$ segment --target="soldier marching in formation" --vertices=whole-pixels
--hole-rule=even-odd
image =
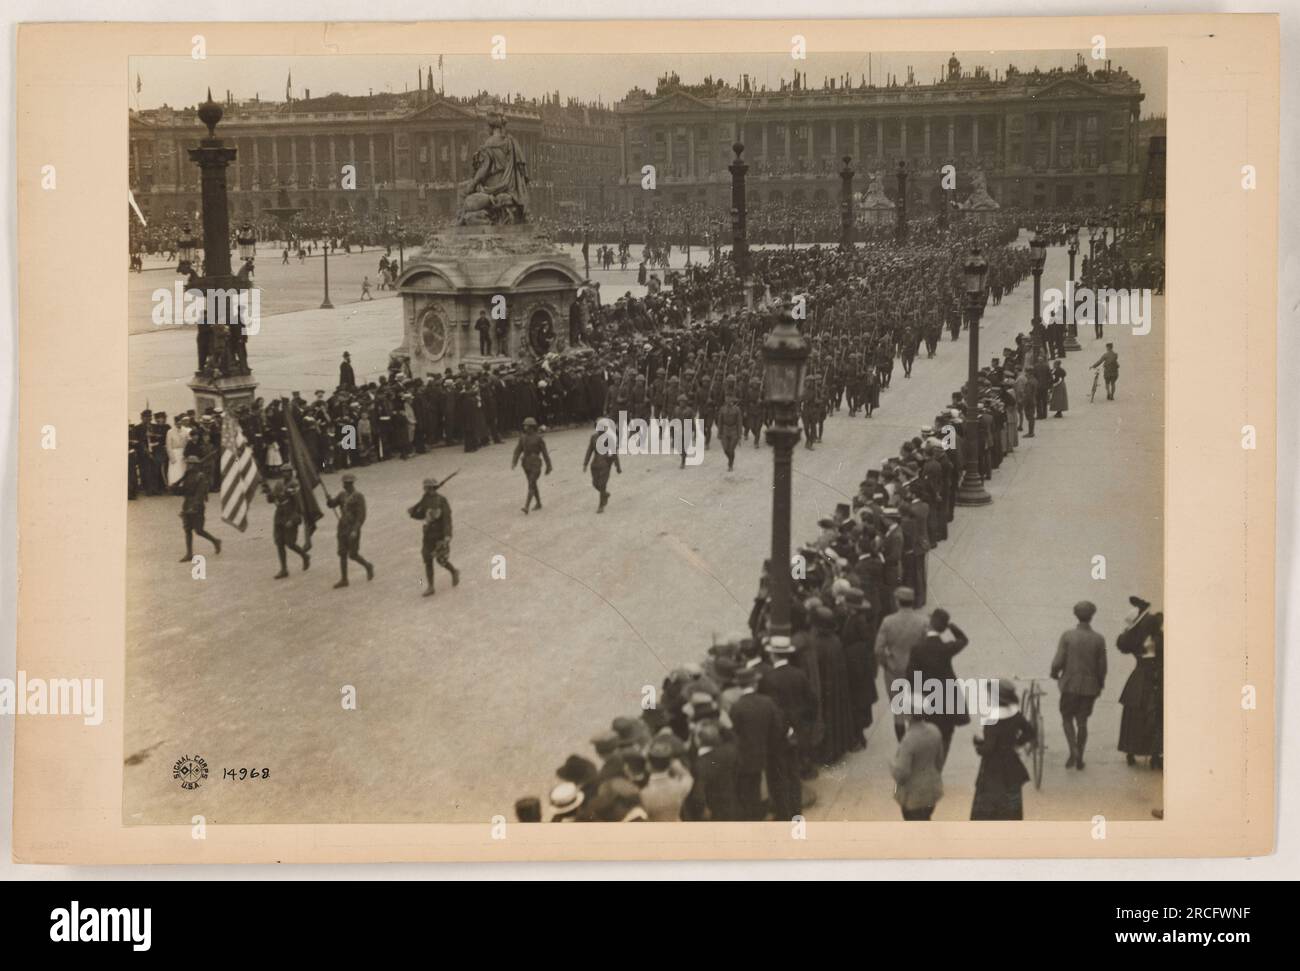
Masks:
[[[602,442],[608,442],[609,434],[615,423],[608,418],[602,418],[598,424],[598,429],[591,435],[584,459],[583,470],[590,468],[592,485],[600,495],[597,512],[602,514],[610,498],[607,488],[611,466],[621,475],[622,470],[617,450],[610,451]]]
[[[536,509],[540,510],[542,505],[537,483],[542,471],[542,463],[545,462],[545,474],[551,474],[552,468],[551,460],[544,440],[539,430],[536,419],[529,417],[524,420],[522,433],[518,441],[512,460],[511,469],[519,465],[521,458],[528,485],[526,500],[522,511],[527,515],[530,510],[530,504],[535,501]]]
[[[292,464],[286,463],[283,469],[283,477],[270,486],[263,482],[262,487],[268,502],[274,504],[273,537],[277,552],[280,569],[273,579],[281,579],[289,576],[287,568],[287,550],[291,550],[301,556],[303,573],[310,567],[310,539],[304,547],[297,546],[297,533],[302,520],[301,491],[294,475]]]
[[[337,539],[341,578],[334,586],[336,589],[349,586],[348,573],[348,561],[352,560],[362,565],[367,574],[367,580],[373,580],[375,573],[373,565],[360,555],[360,543],[361,529],[366,517],[366,505],[364,496],[355,488],[356,475],[349,472],[342,476],[343,491],[329,498],[328,505],[339,510]]]
[[[428,478],[423,481],[423,495],[417,503],[408,509],[408,516],[422,522],[422,543],[421,554],[426,576],[426,588],[422,596],[429,597],[435,595],[434,568],[435,561],[451,574],[453,587],[459,585],[460,573],[449,559],[452,536],[452,513],[450,503],[439,491],[441,485],[436,479]]]
[[[222,545],[220,540],[205,531],[205,512],[209,486],[209,477],[203,469],[203,460],[193,454],[184,458],[186,471],[181,482],[181,490],[184,497],[180,514],[185,537],[186,553],[179,561],[183,563],[191,562],[193,558],[193,536],[197,534],[213,544],[215,554],[220,555]]]

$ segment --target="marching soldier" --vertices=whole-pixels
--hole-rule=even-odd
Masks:
[[[334,585],[335,589],[349,586],[347,563],[350,559],[362,565],[366,571],[368,581],[374,578],[374,566],[361,556],[359,550],[361,529],[366,517],[366,506],[364,496],[355,489],[355,475],[349,472],[342,476],[343,491],[328,499],[328,506],[340,508],[337,531],[341,579]]]
[[[759,378],[755,377],[750,379],[747,392],[744,399],[743,411],[744,415],[744,433],[741,440],[752,431],[754,438],[754,448],[758,448],[760,444],[760,436],[763,414],[762,386]]]
[[[449,501],[439,493],[440,483],[431,478],[423,481],[424,493],[419,501],[407,510],[410,517],[423,522],[423,536],[421,552],[427,583],[423,596],[427,597],[435,595],[434,566],[435,561],[451,573],[453,586],[458,586],[460,573],[450,562],[449,557],[452,534],[452,514]]]
[[[608,439],[608,432],[614,426],[610,418],[602,418],[597,424],[597,430],[592,434],[584,459],[583,471],[590,467],[592,484],[598,492],[600,497],[597,513],[603,513],[609,498],[607,487],[611,465],[621,476],[621,466],[617,451],[607,452],[597,445],[603,439]]]
[[[728,470],[733,470],[737,446],[744,433],[744,417],[737,400],[733,378],[730,375],[727,379],[727,385],[725,402],[718,414],[718,427],[721,444],[728,461]]]
[[[274,503],[273,537],[277,552],[280,569],[273,579],[282,579],[288,576],[286,550],[292,550],[301,557],[303,573],[310,567],[310,557],[306,548],[297,546],[298,528],[302,520],[300,489],[294,476],[292,463],[287,463],[282,467],[283,477],[270,487],[264,482],[262,487],[268,502]]]
[[[203,460],[194,454],[184,458],[186,470],[180,484],[183,500],[180,516],[184,531],[187,554],[178,561],[186,564],[193,560],[193,537],[196,533],[213,544],[215,554],[219,555],[221,551],[221,541],[205,531],[205,510],[209,487],[208,475],[202,470]]]
[[[530,416],[523,421],[523,430],[513,455],[511,468],[518,466],[522,457],[524,470],[528,484],[528,491],[523,512],[528,515],[531,503],[535,500],[537,510],[542,508],[537,482],[542,470],[542,462],[545,461],[545,471],[548,476],[552,472],[552,466],[545,442],[538,430],[538,422]]]

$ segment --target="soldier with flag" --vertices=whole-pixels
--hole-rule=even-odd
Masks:
[[[286,550],[292,550],[301,557],[303,573],[309,569],[310,557],[307,548],[297,546],[298,529],[303,519],[303,506],[300,488],[294,475],[292,463],[285,463],[282,469],[283,475],[272,488],[263,483],[262,487],[268,502],[275,504],[273,535],[281,570],[272,578],[279,579],[288,577]]]

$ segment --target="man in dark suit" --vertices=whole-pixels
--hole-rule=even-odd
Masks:
[[[339,387],[346,390],[355,391],[356,387],[355,376],[353,368],[350,361],[350,353],[345,351],[342,356],[342,360],[339,369]]]
[[[768,772],[768,786],[778,818],[787,818],[783,811],[788,808],[784,794],[791,784],[798,786],[797,772],[792,784],[783,777],[782,770],[785,764],[780,757],[779,748],[788,746],[788,725],[781,710],[771,698],[756,692],[760,674],[753,667],[737,671],[736,683],[742,692],[729,711],[737,746],[736,785],[741,817],[748,821],[762,821],[765,817],[761,796],[761,784],[764,772]],[[782,804],[779,811],[776,804],[779,799]]]
[[[692,771],[694,785],[687,801],[687,818],[699,821],[736,821],[742,819],[740,804],[737,797],[737,775],[738,753],[736,742],[722,739],[722,734],[716,723],[705,723],[697,730],[698,747]]]
[[[771,665],[764,671],[759,688],[761,693],[773,699],[781,710],[786,722],[793,730],[795,747],[799,755],[799,769],[813,767],[812,745],[818,712],[819,701],[804,670],[790,663],[797,651],[789,637],[777,635],[771,637],[766,646]]]
[[[1036,404],[1037,418],[1041,420],[1047,418],[1048,406],[1048,399],[1052,382],[1051,370],[1044,357],[1039,354],[1032,367],[1032,372],[1037,385],[1036,394]],[[1031,425],[1030,434],[1034,434]]]

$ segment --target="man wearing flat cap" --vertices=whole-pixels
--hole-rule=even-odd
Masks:
[[[1091,628],[1090,623],[1096,611],[1095,605],[1088,601],[1080,601],[1074,608],[1077,626],[1062,633],[1051,667],[1051,676],[1058,680],[1061,693],[1060,706],[1064,731],[1070,752],[1066,768],[1084,769],[1084,752],[1087,740],[1087,721],[1092,711],[1095,699],[1101,693],[1107,671],[1104,637]]]

